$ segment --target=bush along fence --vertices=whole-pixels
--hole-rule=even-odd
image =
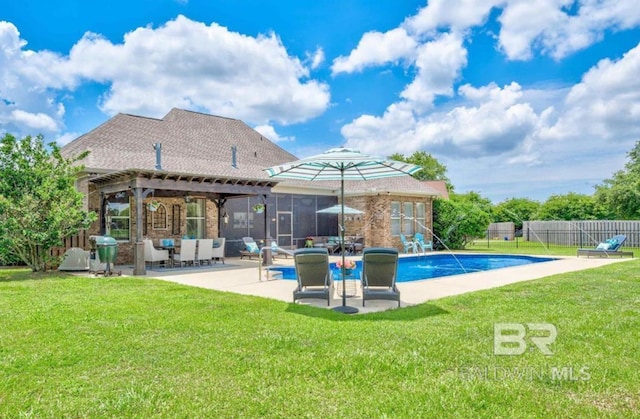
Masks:
[[[492,240],[512,241],[517,247],[524,247],[535,244],[539,245],[541,243],[548,247],[553,245],[585,248],[594,247],[598,244],[616,235],[623,234],[627,237],[622,247],[640,248],[640,221],[620,220],[584,220],[582,221],[524,221],[522,231],[517,231],[507,223],[496,223],[491,225],[487,232],[487,245],[490,246]]]

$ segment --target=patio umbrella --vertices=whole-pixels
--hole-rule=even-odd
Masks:
[[[316,213],[329,214],[341,214],[343,213],[347,215],[359,215],[365,212],[346,206],[338,204],[333,206],[316,211]]]
[[[265,169],[269,177],[316,181],[331,180],[341,180],[341,207],[344,208],[344,180],[367,180],[406,175],[410,175],[419,171],[421,167],[412,164],[384,159],[380,157],[366,155],[357,150],[345,148],[333,148],[322,154]],[[340,229],[342,257],[342,306],[336,307],[336,311],[350,314],[359,312],[357,308],[346,306],[345,275],[344,226],[345,210],[341,210],[341,222]]]

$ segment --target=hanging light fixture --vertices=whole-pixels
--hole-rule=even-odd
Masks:
[[[227,212],[226,213],[226,209],[223,216],[223,221],[225,225],[227,225],[229,221],[229,216]]]

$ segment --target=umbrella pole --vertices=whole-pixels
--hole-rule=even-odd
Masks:
[[[358,313],[359,310],[355,307],[351,307],[346,305],[346,295],[345,252],[345,230],[344,201],[344,169],[341,175],[341,223],[340,227],[341,245],[341,251],[342,265],[341,269],[342,279],[342,305],[336,307],[332,310],[347,314],[353,314]]]

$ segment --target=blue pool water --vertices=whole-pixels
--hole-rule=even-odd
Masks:
[[[459,255],[445,254],[435,254],[437,255],[404,257],[399,259],[398,270],[398,282],[406,282],[469,273],[550,261],[558,259],[547,257],[538,257],[519,255],[497,255],[463,254]],[[273,267],[272,270],[282,271],[284,279],[295,280],[295,267]],[[352,276],[356,278],[360,278],[361,261],[356,261],[356,267]],[[337,279],[340,271],[333,262],[330,266]]]

